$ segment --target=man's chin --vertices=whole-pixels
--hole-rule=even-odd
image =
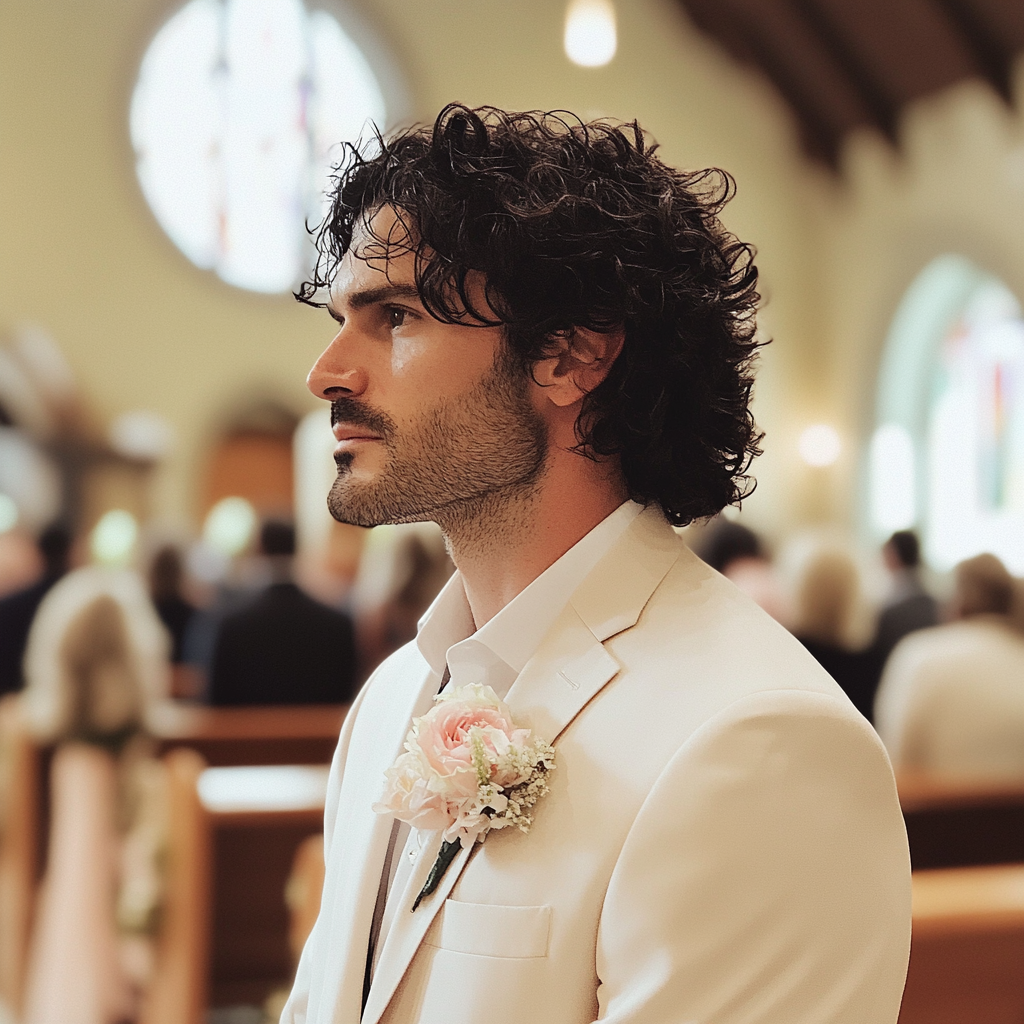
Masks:
[[[349,479],[342,484],[340,477],[333,487],[328,497],[328,508],[333,518],[340,523],[368,528],[385,525],[430,521],[432,517],[429,513],[400,508],[376,495],[366,493],[365,489],[353,486]]]

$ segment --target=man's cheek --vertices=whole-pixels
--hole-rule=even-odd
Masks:
[[[426,340],[419,336],[406,336],[396,335],[392,341],[391,362],[391,372],[393,377],[406,378],[414,372],[424,363],[427,346]]]

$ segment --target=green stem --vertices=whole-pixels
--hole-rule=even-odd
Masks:
[[[461,841],[457,838],[454,842],[443,841],[436,860],[429,873],[422,889],[416,898],[412,907],[413,912],[417,909],[423,899],[433,893],[461,847]]]

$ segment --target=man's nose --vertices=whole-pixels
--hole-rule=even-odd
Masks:
[[[357,360],[351,346],[342,337],[344,331],[340,331],[316,361],[307,378],[307,387],[314,396],[330,401],[343,397],[348,397],[362,394],[365,390],[367,382],[367,375],[365,370]]]

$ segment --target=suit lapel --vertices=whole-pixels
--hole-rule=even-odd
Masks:
[[[325,931],[330,937],[330,955],[320,963],[323,973],[320,986],[311,986],[309,1019],[355,1024],[360,1018],[365,960],[375,902],[393,818],[373,812],[372,805],[383,793],[384,773],[400,753],[412,716],[425,713],[439,682],[435,674],[425,669],[419,657],[409,659],[409,675],[403,676],[401,666],[395,668],[387,684],[371,688],[360,711],[351,738],[339,800],[332,853],[321,914],[327,916]]]
[[[604,647],[603,641],[635,624],[652,594],[680,555],[684,546],[657,508],[649,508],[642,512],[581,584],[511,688],[506,698],[517,724],[528,726],[544,739],[552,743],[581,710],[619,670],[619,663]],[[377,1024],[429,928],[471,858],[472,850],[460,850],[435,892],[413,913],[411,907],[433,863],[440,845],[439,833],[425,850],[410,877],[381,953],[361,1024]]]
[[[648,601],[680,555],[684,545],[656,508],[648,508],[637,516],[617,542],[579,586],[508,693],[507,700],[517,724],[527,725],[551,744],[585,706],[621,668],[604,646],[605,640],[635,625]]]
[[[439,831],[425,847],[409,879],[396,911],[376,968],[361,1024],[377,1024],[385,1010],[435,917],[447,898],[470,858],[474,848],[461,849],[445,873],[436,890],[413,912],[412,905],[422,887],[439,851],[442,836]]]

